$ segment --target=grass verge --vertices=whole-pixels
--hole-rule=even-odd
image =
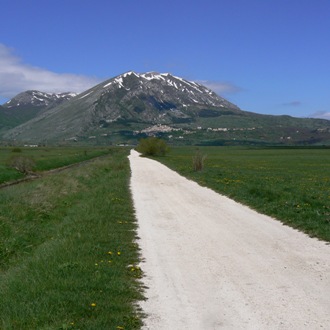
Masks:
[[[143,298],[140,280],[142,272],[138,267],[139,253],[136,241],[136,225],[129,188],[130,169],[126,149],[114,149],[112,155],[35,181],[0,189],[0,328],[5,330],[10,329],[134,329],[140,328],[142,315],[135,303]]]
[[[191,159],[196,151],[194,147],[180,147],[172,149],[168,156],[156,158],[181,174],[233,199],[249,206],[263,213],[274,217],[286,224],[305,232],[311,236],[330,242],[330,150],[325,148],[314,149],[310,148],[270,149],[252,149],[232,147],[199,147],[200,152],[207,155],[204,170],[196,172],[192,170]]]

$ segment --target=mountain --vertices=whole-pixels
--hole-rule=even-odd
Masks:
[[[30,90],[19,94],[9,101],[2,107],[9,108],[15,108],[24,106],[28,106],[32,105],[36,107],[46,107],[52,105],[58,105],[64,101],[68,100],[77,95],[76,93],[61,93],[57,94],[53,93],[45,93],[38,91],[34,90]]]
[[[154,72],[139,74],[131,71],[105,81],[78,95],[66,98],[54,97],[50,99],[44,93],[33,91],[27,92],[30,98],[14,98],[4,106],[27,106],[36,108],[39,103],[42,110],[35,114],[33,118],[3,134],[2,139],[9,141],[14,140],[35,143],[68,143],[75,141],[83,143],[108,144],[125,142],[134,143],[140,137],[148,135],[160,135],[174,143],[203,144],[269,143],[276,144],[330,144],[330,121],[318,119],[305,119],[286,116],[270,116],[257,114],[245,111],[221,97],[203,85],[177,77],[167,73],[162,74]],[[54,103],[61,100],[58,105]]]
[[[60,104],[69,100],[78,94],[72,93],[61,93],[57,94],[53,93],[44,93],[39,91],[31,90],[19,94],[9,101],[0,107],[0,130],[17,126],[35,117],[47,109],[54,107]]]

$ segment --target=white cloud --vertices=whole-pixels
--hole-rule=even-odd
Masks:
[[[225,94],[230,94],[237,93],[242,91],[242,88],[239,87],[229,82],[214,81],[206,80],[199,80],[197,82],[207,87],[213,91],[220,95]]]
[[[326,119],[330,120],[330,111],[326,112],[328,111],[320,111],[316,112],[310,115],[309,117],[316,118]]]
[[[49,71],[45,69],[33,66],[25,63],[18,57],[14,53],[12,49],[0,43],[0,98],[11,98],[21,92],[28,90],[39,90],[45,92],[82,92],[100,82],[98,79],[86,76],[73,74],[61,74]]]

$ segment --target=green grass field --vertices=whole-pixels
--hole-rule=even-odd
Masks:
[[[143,297],[140,279],[142,272],[138,266],[139,260],[139,251],[136,239],[136,226],[129,188],[130,169],[127,157],[128,149],[111,149],[110,155],[64,171],[0,190],[0,329],[6,330],[39,329],[140,329],[142,315],[136,304]],[[58,166],[45,155],[46,168]],[[50,150],[44,155],[52,154],[55,150]],[[35,153],[34,158],[40,158]]]
[[[275,217],[284,223],[326,241],[330,241],[330,148],[313,149],[295,148],[284,149],[274,148],[257,149],[237,147],[200,147],[199,151],[206,156],[204,169],[199,172],[192,171],[192,159],[196,151],[196,147],[174,147],[168,155],[157,159],[183,175],[201,184],[251,207],[265,214]]]
[[[67,148],[62,147],[52,148],[42,147],[38,148],[24,147],[2,147],[0,150],[0,184],[5,182],[23,178],[24,175],[11,167],[10,164],[11,160],[16,157],[21,157],[31,159],[36,166],[32,169],[37,172],[44,171],[68,165],[90,159],[99,156],[107,154],[112,150],[108,148],[85,147]]]

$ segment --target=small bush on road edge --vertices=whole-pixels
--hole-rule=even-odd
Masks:
[[[138,145],[137,147],[137,151],[141,153],[144,156],[164,156],[169,150],[169,149],[165,141],[161,139],[154,137],[148,137],[150,138],[142,139],[140,140]]]

